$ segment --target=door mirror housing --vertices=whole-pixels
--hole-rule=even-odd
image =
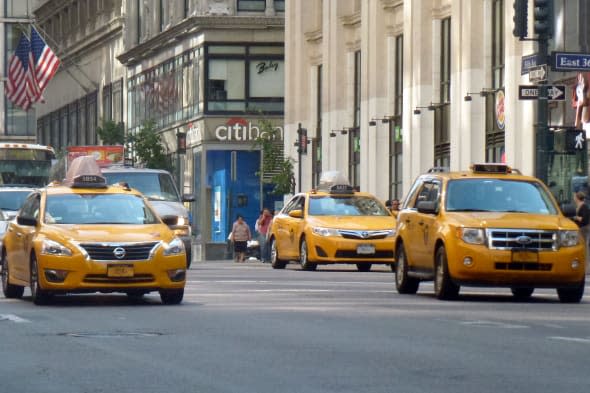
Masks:
[[[418,202],[417,207],[418,212],[428,214],[436,214],[438,211],[438,203],[435,201],[422,201]]]
[[[37,224],[37,219],[35,218],[23,216],[17,216],[17,222],[19,225],[30,226],[36,226]]]
[[[295,218],[303,218],[303,214],[302,210],[293,210],[289,212],[289,216]]]

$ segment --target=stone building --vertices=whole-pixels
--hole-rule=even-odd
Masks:
[[[436,166],[465,170],[473,162],[505,162],[527,174],[536,174],[536,150],[537,100],[519,99],[519,86],[534,85],[526,69],[539,49],[537,41],[521,40],[513,35],[513,0],[311,0],[303,2],[288,2],[286,6],[285,37],[286,80],[285,153],[297,159],[299,155],[294,145],[299,125],[308,130],[312,153],[301,157],[302,189],[314,187],[322,170],[343,170],[353,184],[382,198],[403,198],[415,177]],[[568,200],[575,178],[586,175],[586,166],[579,163],[580,155],[565,145],[569,143],[575,115],[570,100],[579,71],[551,71],[548,64],[548,84],[564,86],[560,101],[550,101],[548,110],[549,138],[546,160],[541,160],[541,174],[561,200]],[[554,36],[549,42],[549,51],[588,52],[587,1],[554,0]],[[533,26],[533,1],[528,1],[528,38],[535,38]],[[549,61],[536,58],[539,64]]]

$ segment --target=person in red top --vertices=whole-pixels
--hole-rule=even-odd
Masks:
[[[270,260],[267,238],[267,234],[273,217],[268,208],[264,208],[256,223],[256,228],[257,228],[260,251],[261,256],[260,257],[262,262],[269,262]]]

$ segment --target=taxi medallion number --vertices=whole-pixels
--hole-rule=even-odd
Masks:
[[[375,246],[371,244],[363,244],[357,246],[357,254],[375,254]]]
[[[133,265],[108,265],[107,268],[107,276],[110,277],[133,277],[134,273]]]

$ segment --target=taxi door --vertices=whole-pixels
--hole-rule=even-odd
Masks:
[[[299,240],[304,227],[304,220],[305,196],[301,195],[295,202],[289,211],[287,217],[285,217],[285,240],[284,238],[285,255],[291,259],[299,259]]]
[[[285,206],[285,207],[273,221],[273,231],[275,235],[277,251],[280,258],[283,259],[295,258],[297,254],[293,252],[291,244],[292,244],[293,224],[294,218],[289,215],[294,210],[300,209],[300,203],[301,195],[297,195],[290,200]]]
[[[438,213],[438,205],[440,202],[440,195],[441,183],[437,180],[427,180],[422,185],[414,202],[413,211],[411,217],[411,221],[407,223],[410,241],[406,245],[406,251],[411,262],[412,270],[430,274],[433,270],[435,236],[437,228],[436,221]],[[428,207],[436,207],[436,212],[420,210],[418,208],[421,202],[425,202],[421,207],[429,203]]]
[[[36,231],[36,226],[19,224],[15,220],[10,227],[11,244],[7,250],[9,253],[8,258],[11,263],[10,268],[13,276],[20,280],[28,281],[30,277],[29,269],[30,253],[33,238]],[[29,196],[25,201],[17,217],[28,220],[39,218],[40,196],[37,192]]]

